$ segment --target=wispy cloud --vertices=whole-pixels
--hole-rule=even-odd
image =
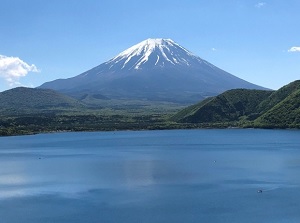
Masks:
[[[217,49],[215,48],[211,48],[212,51],[217,51]]]
[[[2,55],[0,55],[0,77],[6,80],[6,81],[11,87],[16,86],[22,84],[18,81],[21,77],[25,77],[29,72],[40,72],[34,64],[30,65],[19,58],[17,57],[10,57]]]
[[[255,5],[256,8],[261,8],[267,5],[267,3],[265,2],[260,2]]]
[[[291,47],[288,51],[289,52],[300,52],[300,47],[294,46],[295,47]]]

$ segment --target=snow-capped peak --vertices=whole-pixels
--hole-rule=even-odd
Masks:
[[[165,39],[160,38],[156,39],[148,39],[141,42],[137,44],[122,52],[112,59],[106,63],[110,64],[110,68],[116,68],[116,67],[129,70],[134,69],[143,69],[152,66],[159,67],[163,67],[179,65],[184,66],[190,66],[195,63],[201,63],[204,61],[202,59],[196,56],[186,49],[170,39]]]

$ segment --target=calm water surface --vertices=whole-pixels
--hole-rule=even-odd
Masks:
[[[96,222],[111,223],[189,223],[195,222],[214,223],[218,222],[239,223],[261,222],[284,223],[300,223],[300,131],[262,130],[247,130],[229,129],[227,130],[192,130],[76,133],[45,134],[41,135],[0,138],[0,222],[9,223],[42,223],[81,222],[92,223]]]

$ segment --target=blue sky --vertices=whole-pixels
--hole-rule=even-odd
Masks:
[[[300,15],[300,0],[294,0],[225,0],[171,0],[153,0],[149,1],[135,0],[118,1],[108,0],[50,0],[0,0],[0,91],[19,86],[36,87],[47,81],[75,76],[108,60],[127,48],[148,38],[170,38],[202,58],[234,75],[251,82],[269,88],[276,89],[290,82],[300,78],[300,31],[299,27]]]

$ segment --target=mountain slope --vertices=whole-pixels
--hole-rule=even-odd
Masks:
[[[44,110],[55,109],[53,110],[64,109],[68,109],[81,108],[84,106],[80,102],[75,99],[52,90],[46,89],[37,89],[21,87],[11,89],[0,93],[0,102],[1,106],[0,110],[2,113],[11,113],[9,114],[18,113],[30,112],[31,113],[37,111],[41,112]]]
[[[56,90],[70,95],[74,97],[80,98],[85,94],[99,94],[109,99],[159,101],[174,102],[184,104],[190,104],[203,99],[209,96],[214,96],[227,90],[236,88],[259,89],[264,89],[261,87],[250,83],[234,76],[224,71],[195,55],[180,45],[169,39],[148,39],[124,51],[110,60],[94,68],[74,77],[66,79],[60,79],[43,84],[40,88],[47,88]]]
[[[291,83],[283,87],[276,91],[269,91],[253,90],[239,89],[231,90],[217,96],[205,100],[199,103],[186,108],[174,115],[171,119],[176,122],[189,123],[228,123],[237,122],[237,126],[244,126],[244,124],[249,127],[274,128],[300,128],[300,80]]]
[[[300,125],[300,90],[298,90],[289,96],[281,102],[279,103],[256,120],[256,123],[262,126],[270,126],[284,128],[293,127],[297,126],[299,129]]]
[[[206,100],[195,105],[189,107],[184,110],[173,116],[172,120],[180,122],[191,123],[199,123],[220,122],[224,122],[237,121],[243,116],[254,116],[256,113],[256,109],[259,104],[269,96],[273,93],[271,91],[257,90],[237,89],[233,89],[225,92],[215,97]]]
[[[296,81],[290,83],[275,91],[265,100],[258,106],[258,111],[261,113],[265,112],[269,110],[282,101],[290,95],[294,93],[295,91],[300,89],[300,80],[296,80]]]

